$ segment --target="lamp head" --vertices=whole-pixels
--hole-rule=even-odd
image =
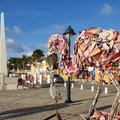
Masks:
[[[64,36],[65,34],[66,38],[70,38],[71,40],[72,36],[76,34],[73,29],[72,29],[70,25],[68,27],[63,34]]]

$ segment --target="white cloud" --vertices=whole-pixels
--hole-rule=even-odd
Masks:
[[[42,50],[43,49],[47,49],[48,47],[48,43],[41,45]]]
[[[102,8],[100,13],[105,15],[109,15],[113,13],[114,13],[114,11],[112,7],[108,4],[106,4],[108,3],[104,4],[103,8]]]
[[[41,45],[41,49],[43,50],[44,55],[46,55],[48,51],[48,43]]]
[[[26,46],[26,48],[24,49],[26,49],[24,53],[25,55],[30,56],[34,53],[32,52],[36,50],[36,49],[40,49],[41,48],[36,45],[28,45],[30,46]],[[22,53],[21,56],[23,55]]]
[[[17,53],[23,53],[24,51],[23,47],[16,43],[16,41],[15,43],[13,39],[7,39],[6,42],[7,52],[12,54]]]
[[[21,29],[17,26],[15,26],[11,29],[7,27],[6,27],[5,31],[6,29],[6,34],[11,35],[17,35],[17,36],[22,34]]]
[[[31,45],[27,46],[26,50],[27,48],[26,52],[27,51],[26,53],[28,54],[29,52],[29,55],[33,53],[33,51],[35,51],[37,49],[41,49],[42,50],[44,55],[48,52],[48,44],[46,43],[44,44],[42,44],[38,46],[36,45]]]
[[[31,51],[29,52],[24,53],[28,56],[32,56],[33,52]]]
[[[34,53],[32,52],[36,50],[36,49],[40,49],[43,50],[44,56],[48,51],[47,47],[47,43],[45,44],[43,44],[39,46],[36,45],[22,46],[17,43],[12,39],[7,39],[6,42],[7,54],[7,58],[14,57],[22,57],[24,55],[30,56]]]
[[[52,32],[54,31],[49,28],[42,28],[33,32],[33,35],[46,35],[54,33]]]
[[[7,27],[4,29],[7,31],[11,30]]]
[[[34,53],[31,51],[25,51],[24,53],[20,53],[17,57],[22,57],[23,55],[30,56]]]
[[[15,26],[13,28],[13,32],[17,35],[21,35],[21,31],[19,27]]]
[[[58,32],[63,32],[64,28],[64,26],[58,24],[55,24],[54,26],[53,24],[53,28]]]
[[[64,26],[57,24],[53,24],[55,25],[51,25],[46,27],[40,28],[40,29],[33,32],[33,35],[47,35],[45,34],[49,35],[47,34],[51,35],[49,34],[59,33],[60,34],[64,32]]]
[[[30,46],[27,46],[30,51],[33,51],[37,49],[41,49],[37,46],[33,45],[28,45]]]

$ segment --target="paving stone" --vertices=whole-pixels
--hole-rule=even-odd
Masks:
[[[10,90],[0,91],[0,120],[42,120],[50,115],[55,113],[55,107],[54,102],[50,97],[49,92],[49,88],[41,88],[37,89],[32,89],[20,90],[22,89],[16,90]],[[95,92],[91,92],[89,88],[91,88],[88,86],[92,85],[90,83],[84,84],[84,85],[86,89],[82,90],[79,89],[81,88],[76,86],[80,86],[80,83],[75,83],[75,87],[71,89],[71,98],[73,102],[74,103],[67,104],[65,103],[66,97],[67,91],[66,93],[67,88],[63,87],[63,84],[58,85],[58,87],[61,93],[63,98],[58,102],[59,112],[61,113],[80,114],[86,114],[92,102],[95,95]],[[113,85],[108,85],[110,92],[107,94],[102,93],[96,106],[96,109],[100,111],[103,111],[110,112],[111,106],[113,101],[116,94],[115,90]],[[77,117],[65,116],[61,116],[63,120],[84,120],[81,118]],[[56,118],[55,117],[50,120],[56,120]],[[120,110],[120,106],[118,109]]]

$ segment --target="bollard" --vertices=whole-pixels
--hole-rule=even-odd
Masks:
[[[25,75],[21,74],[21,77],[24,81],[24,76]]]
[[[108,89],[109,88],[105,87],[105,94],[108,94]]]
[[[64,84],[64,87],[66,87],[66,81]]]
[[[50,75],[48,73],[47,82],[49,85],[50,83]]]
[[[81,85],[81,90],[83,90],[83,85]]]
[[[23,74],[23,80],[26,80],[26,74]]]
[[[42,86],[43,82],[43,75],[40,74],[39,78],[39,82]]]
[[[74,88],[74,84],[72,82],[71,87],[72,88]]]
[[[118,99],[118,103],[120,104],[120,99]]]
[[[75,83],[76,82],[79,80],[75,79]]]
[[[37,74],[35,74],[34,79],[34,84],[38,83],[37,82]]]
[[[94,86],[91,86],[91,92],[94,92]]]
[[[91,83],[92,84],[94,84],[93,80]]]
[[[104,81],[103,84],[104,85],[105,85]]]

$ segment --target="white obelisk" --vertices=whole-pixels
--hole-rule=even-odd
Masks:
[[[4,18],[4,14],[5,13],[1,12],[1,35],[0,48],[0,73],[3,73],[6,77],[7,75],[7,64],[6,51],[6,46],[5,35],[5,31]]]

